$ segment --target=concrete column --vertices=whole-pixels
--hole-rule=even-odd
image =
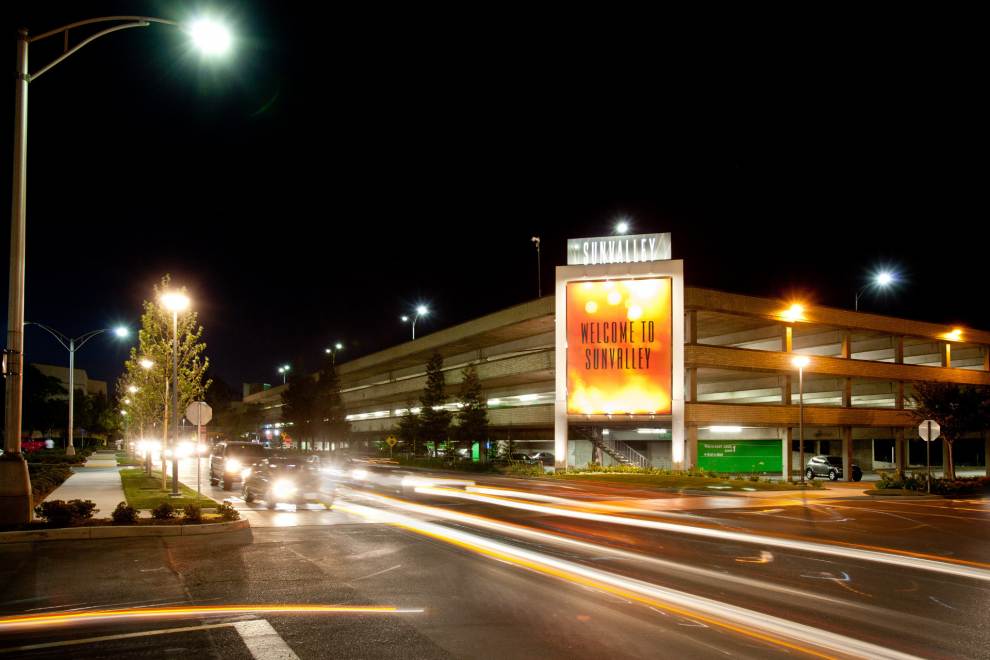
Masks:
[[[793,330],[792,326],[785,326],[782,330],[781,343],[782,341],[781,347],[783,352],[792,352],[793,348]]]
[[[990,431],[984,431],[983,435],[984,437],[984,448],[985,476],[990,477]]]
[[[895,338],[895,342],[894,346],[895,350],[895,363],[900,364],[904,363],[904,336],[900,336]]]
[[[792,397],[791,393],[792,387],[791,375],[787,375],[782,377],[783,382],[782,387],[782,403],[789,406],[792,402]]]
[[[685,316],[685,337],[686,343],[693,344],[698,343],[698,335],[697,310],[689,310]]]
[[[948,341],[943,344],[943,349],[941,352],[941,362],[943,367],[950,368],[951,366],[951,345]]]
[[[842,407],[848,408],[852,406],[851,397],[852,399],[852,378],[844,378],[842,398]]]
[[[990,346],[986,345],[982,346],[983,358],[983,371],[990,371]]]
[[[851,359],[851,340],[849,331],[843,331],[840,352],[840,357],[846,359]],[[851,401],[852,395],[852,379],[847,377],[844,381],[842,399],[842,407],[848,408],[852,405]]]
[[[697,389],[697,368],[687,368],[687,377],[688,381],[687,386],[686,400],[690,402],[697,402],[698,398]]]
[[[784,480],[788,480],[792,479],[792,453],[793,429],[789,426],[784,429],[782,444],[782,476]]]
[[[842,335],[840,354],[841,358],[849,359],[851,356],[851,344],[850,333],[846,330]]]
[[[842,458],[844,481],[851,481],[852,445],[852,426],[842,426]]]
[[[896,472],[899,476],[903,475],[906,465],[906,449],[905,428],[897,428],[895,431],[895,460]]]
[[[686,428],[687,443],[686,452],[686,463],[685,468],[695,467],[699,464],[697,460],[698,454],[698,428],[694,425],[688,425]]]

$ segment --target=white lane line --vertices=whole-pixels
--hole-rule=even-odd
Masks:
[[[535,503],[482,495],[453,489],[417,487],[415,492],[464,499],[552,515],[651,529],[687,535],[759,545],[887,564],[946,574],[983,581],[990,581],[990,570],[982,568],[899,554],[769,536],[694,526],[658,520],[602,514],[568,509]]]
[[[77,645],[97,643],[101,642],[178,633],[191,632],[226,627],[231,627],[231,623],[220,623],[186,627],[162,629],[130,633],[126,633],[87,638],[35,644],[25,646],[5,648],[0,648],[0,654]]]
[[[261,620],[246,621],[234,623],[233,626],[241,636],[253,658],[257,660],[300,660],[288,645],[278,634],[267,620]]]

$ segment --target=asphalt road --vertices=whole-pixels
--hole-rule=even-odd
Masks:
[[[371,480],[339,487],[332,509],[275,510],[232,500],[253,523],[251,531],[206,538],[141,539],[0,545],[0,650],[22,657],[72,656],[213,657],[672,657],[990,657],[990,501],[880,501],[837,494],[800,498],[771,492],[767,497],[686,496],[595,485],[578,489],[568,484],[484,478],[473,487],[436,481],[402,493],[374,487]],[[265,611],[273,605],[397,608],[393,611]],[[17,616],[63,614],[61,621],[40,618],[29,625]],[[215,611],[218,606],[242,606],[239,611]],[[155,612],[162,607],[184,608],[178,612]],[[222,489],[208,489],[209,495],[222,498]],[[102,611],[132,608],[108,617]]]

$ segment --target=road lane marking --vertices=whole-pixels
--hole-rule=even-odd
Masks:
[[[230,627],[232,623],[220,623],[195,626],[163,629],[130,633],[125,633],[88,638],[57,641],[16,647],[0,648],[0,654],[35,650],[96,643],[109,641],[188,632],[192,632],[226,627]]]
[[[275,630],[267,620],[260,619],[234,623],[233,627],[240,635],[252,656],[256,660],[299,660],[299,658]]]
[[[688,535],[789,549],[804,552],[829,555],[912,568],[990,582],[990,565],[887,548],[883,549],[839,542],[825,543],[778,535],[765,535],[620,515],[608,515],[594,512],[563,508],[500,497],[482,495],[451,489],[423,487],[415,490],[420,493],[472,500],[510,508],[521,509],[556,516],[572,517],[598,522],[631,526]]]
[[[731,631],[776,646],[823,658],[850,656],[866,658],[889,658],[903,660],[914,657],[900,652],[770,615],[615,574],[502,543],[466,532],[419,520],[400,514],[356,504],[334,504],[335,508],[361,517],[365,517],[463,548],[488,557],[628,600],[657,608],[699,622]]]
[[[108,610],[94,610],[71,612],[54,612],[41,614],[8,616],[0,618],[0,630],[22,627],[38,627],[48,625],[89,621],[123,620],[134,619],[150,619],[174,616],[192,616],[251,614],[345,614],[349,613],[370,614],[393,614],[422,613],[424,609],[412,608],[399,609],[393,606],[346,606],[307,604],[263,604],[251,605],[234,605],[135,608]]]

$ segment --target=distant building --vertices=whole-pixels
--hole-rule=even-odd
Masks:
[[[108,382],[89,378],[87,372],[82,369],[75,369],[75,389],[84,391],[88,395],[101,394],[107,397],[108,393]],[[36,363],[30,364],[46,376],[57,378],[60,382],[63,388],[68,392],[69,386],[69,371],[68,367]]]
[[[242,383],[242,396],[245,397],[262,392],[271,388],[271,385],[267,383]]]

